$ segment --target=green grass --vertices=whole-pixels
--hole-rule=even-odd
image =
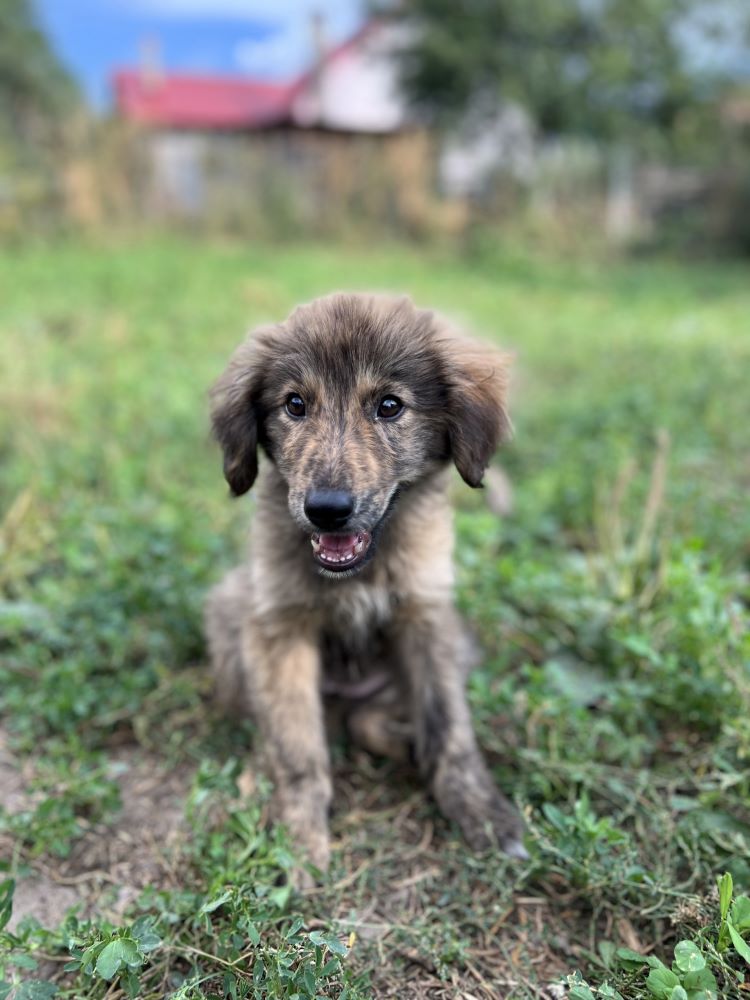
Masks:
[[[0,254],[0,700],[3,730],[26,787],[0,820],[0,997],[63,997],[532,997],[568,976],[574,997],[703,999],[742,996],[750,978],[743,897],[750,888],[750,587],[750,274],[740,265],[534,261],[506,250],[467,260],[401,248],[270,247],[150,240],[123,246],[32,247]],[[514,513],[500,522],[480,494],[457,489],[459,601],[481,639],[486,656],[469,687],[477,727],[500,784],[512,792],[528,821],[529,863],[471,855],[406,771],[335,747],[334,867],[326,887],[299,898],[282,879],[293,860],[283,833],[263,826],[267,789],[239,798],[236,784],[248,759],[251,727],[220,720],[210,705],[200,621],[202,594],[240,552],[252,504],[229,502],[207,426],[206,391],[246,327],[283,316],[297,302],[335,288],[401,290],[516,351],[515,438],[501,458],[516,491]],[[180,788],[184,818],[157,874],[141,879],[128,905],[113,905],[122,866],[105,879],[90,853],[116,844],[135,793],[126,782],[141,766]],[[42,876],[81,893],[78,913],[43,928],[31,917],[3,932],[14,895]],[[128,834],[127,865],[149,860],[149,814]],[[720,906],[715,884],[725,870],[734,877],[735,916]]]

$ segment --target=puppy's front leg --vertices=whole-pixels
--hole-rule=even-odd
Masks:
[[[273,818],[287,827],[294,841],[317,868],[325,872],[329,863],[328,811],[331,799],[331,780],[323,712],[319,688],[320,658],[316,637],[295,635],[292,629],[270,631],[266,628],[250,626],[246,636],[248,661],[256,665],[251,677],[253,712],[262,736],[263,750],[274,786],[272,805]],[[312,884],[306,872],[298,872],[295,877],[300,886]]]
[[[522,844],[523,827],[517,812],[496,787],[477,745],[465,692],[465,671],[460,659],[461,624],[453,606],[411,607],[401,624],[399,640],[400,654],[410,683],[418,765],[444,815],[457,823],[470,845],[478,851],[496,844],[510,856],[527,857]]]

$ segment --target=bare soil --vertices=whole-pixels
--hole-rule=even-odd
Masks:
[[[84,917],[96,913],[117,918],[142,890],[150,885],[162,886],[174,877],[169,860],[176,842],[183,832],[184,803],[191,777],[189,768],[166,769],[162,760],[133,745],[118,750],[112,757],[113,771],[120,789],[122,807],[112,824],[93,824],[75,844],[70,856],[60,859],[49,855],[28,861],[29,875],[17,879],[10,929],[14,930],[25,917],[33,917],[48,929],[58,925],[72,906]],[[0,728],[0,801],[8,812],[14,813],[33,807],[35,797],[28,789],[30,773],[9,750],[6,736]]]

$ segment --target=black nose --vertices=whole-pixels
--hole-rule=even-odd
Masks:
[[[343,527],[352,513],[354,508],[353,497],[347,491],[315,489],[310,491],[306,497],[304,506],[305,514],[314,525],[324,530],[335,530]]]

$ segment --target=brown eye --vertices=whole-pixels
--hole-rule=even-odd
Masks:
[[[286,402],[286,410],[289,415],[295,418],[299,418],[304,417],[306,413],[306,409],[304,401],[299,395],[293,393],[288,396]]]
[[[404,405],[396,396],[385,396],[380,402],[376,412],[377,417],[383,419],[392,419],[396,417],[403,411]]]

